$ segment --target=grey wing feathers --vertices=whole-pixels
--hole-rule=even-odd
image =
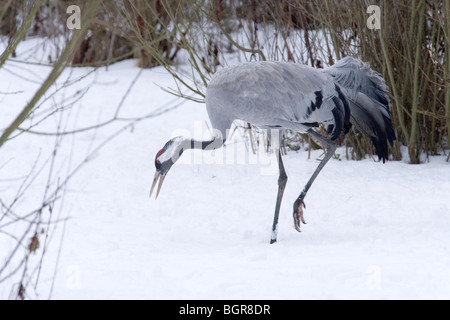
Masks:
[[[334,80],[341,86],[350,90],[350,96],[354,98],[359,91],[370,98],[383,109],[380,110],[387,116],[389,117],[390,103],[388,94],[389,90],[383,78],[378,73],[371,69],[369,65],[357,59],[350,57],[345,57],[332,66],[322,70],[325,71],[324,72],[333,76]]]
[[[351,121],[354,126],[372,140],[377,156],[385,162],[388,158],[389,153],[388,142],[392,145],[395,138],[395,134],[390,121],[381,113],[379,108],[374,101],[364,94],[362,93],[357,93],[356,97],[348,99],[351,112]]]
[[[341,88],[347,98],[351,114],[351,123],[360,131],[370,137],[374,145],[378,157],[384,161],[388,158],[388,143],[393,146],[393,141],[396,139],[394,130],[391,123],[390,104],[388,93],[388,88],[383,78],[366,64],[357,59],[350,57],[346,57],[331,67],[324,69],[324,72],[333,76],[334,80]]]
[[[207,110],[214,128],[225,129],[234,119],[240,119],[264,128],[284,128],[305,132],[312,126],[316,126],[320,123],[328,125],[328,132],[334,141],[342,132],[347,133],[352,124],[372,139],[378,156],[385,161],[388,156],[388,142],[392,145],[395,138],[395,133],[391,122],[388,89],[383,79],[367,65],[354,58],[346,57],[331,67],[320,70],[304,65],[281,62],[255,62],[241,64],[222,69],[213,76],[208,87],[206,99]]]
[[[349,118],[345,103],[341,103],[336,107],[336,101],[339,97],[338,89],[331,76],[308,66],[281,62],[252,62],[221,69],[212,79],[208,87],[208,94],[221,96],[215,103],[227,104],[229,111],[233,113],[235,118],[245,120],[261,127],[275,127],[279,126],[299,131],[305,131],[311,126],[321,123],[333,125],[333,139],[338,136],[345,120]],[[339,124],[335,122],[337,116]]]

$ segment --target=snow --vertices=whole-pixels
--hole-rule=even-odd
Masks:
[[[345,159],[345,149],[338,148],[339,159],[332,159],[319,176],[306,197],[305,224],[300,234],[293,228],[292,205],[323,155],[321,151],[312,151],[310,160],[305,149],[287,154],[283,159],[289,178],[281,209],[277,244],[269,245],[277,188],[276,158],[262,152],[252,155],[241,130],[235,133],[225,149],[212,155],[197,150],[185,152],[168,174],[157,200],[148,197],[154,174],[154,157],[168,139],[181,134],[200,138],[208,136],[208,118],[204,105],[177,99],[159,88],[174,86],[171,76],[162,68],[141,71],[129,60],[96,70],[85,68],[68,69],[58,81],[58,89],[68,79],[84,78],[59,92],[43,103],[38,111],[51,110],[69,100],[75,105],[45,119],[32,129],[41,132],[85,128],[108,120],[118,111],[120,119],[98,129],[62,137],[22,134],[5,144],[0,153],[0,199],[9,204],[21,187],[23,179],[35,167],[29,186],[20,202],[14,205],[14,212],[32,212],[48,192],[45,188],[50,171],[52,186],[75,171],[55,207],[37,287],[26,292],[30,298],[50,299],[450,299],[450,165],[444,156],[431,157],[420,165],[409,165],[407,160],[382,164],[371,159],[351,161]],[[25,65],[10,60],[0,71],[1,92],[16,92],[1,96],[0,128],[5,128],[31,97],[49,70],[49,66]],[[0,261],[1,265],[17,241],[0,232]],[[0,281],[0,299],[9,298],[17,278]],[[173,107],[172,111],[137,121],[124,129],[130,122],[124,119],[143,117]],[[59,145],[52,172],[48,158],[55,147]],[[135,79],[135,84],[121,106],[121,100]],[[43,117],[37,112],[32,121],[36,123]],[[39,260],[41,256],[40,250],[29,259]],[[72,98],[78,90],[79,100]],[[41,251],[45,241],[41,235]]]

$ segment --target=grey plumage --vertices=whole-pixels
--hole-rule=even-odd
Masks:
[[[158,182],[157,196],[167,173],[185,149],[198,148],[205,150],[211,150],[221,147],[227,138],[227,131],[235,119],[243,120],[261,128],[281,130],[290,129],[306,133],[323,142],[328,147],[325,156],[294,203],[293,212],[295,228],[300,232],[300,223],[304,222],[303,215],[304,199],[309,189],[321,170],[334,153],[336,146],[332,141],[338,138],[341,133],[347,133],[353,125],[372,140],[378,157],[385,162],[388,158],[388,144],[393,144],[395,134],[391,122],[388,88],[381,76],[361,61],[347,56],[331,67],[319,70],[305,65],[283,62],[253,62],[240,64],[222,69],[213,76],[208,86],[206,96],[206,106],[212,127],[218,131],[210,141],[195,141],[178,137],[170,140],[157,154],[155,160],[156,172],[150,195]],[[272,230],[271,244],[276,241],[279,211],[283,194],[287,180],[287,175],[278,149],[278,161],[280,174],[278,182],[278,193]],[[327,125],[331,141],[317,133],[312,128],[322,124]]]
[[[279,62],[251,62],[237,65],[222,69],[213,76],[208,87],[206,97],[206,105],[213,128],[219,129],[224,135],[233,120],[237,119],[244,120],[262,128],[285,128],[305,132],[314,123],[325,123],[334,124],[332,97],[338,96],[331,76],[308,66],[291,63]],[[316,91],[321,93],[321,105],[311,109],[311,103],[315,103],[317,99]]]
[[[388,88],[383,79],[380,75],[369,67],[369,65],[351,57],[346,57],[331,67],[324,69],[325,72],[333,76],[334,80],[342,89],[349,104],[351,115],[351,123],[360,131],[371,138],[379,158],[385,162],[388,157],[388,143],[392,146],[395,139],[395,134],[391,122],[390,108],[391,109],[388,93]]]
[[[346,57],[331,67],[320,70],[305,65],[283,62],[253,62],[235,65],[218,71],[212,78],[208,87],[206,97],[206,105],[213,128],[220,130],[225,139],[226,131],[234,120],[238,119],[247,121],[258,127],[270,129],[283,128],[303,132],[321,123],[331,126],[332,140],[336,139],[343,129],[348,131],[350,121],[360,131],[369,136],[374,142],[377,154],[385,162],[388,154],[387,140],[391,145],[395,137],[390,120],[390,106],[387,87],[382,78],[365,64],[354,58]]]

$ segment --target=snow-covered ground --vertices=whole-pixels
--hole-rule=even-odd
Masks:
[[[419,165],[410,165],[405,161],[382,164],[371,159],[360,161],[345,161],[345,149],[338,149],[339,157],[329,162],[308,193],[305,214],[307,222],[300,234],[293,229],[292,204],[317,165],[322,151],[313,151],[310,160],[306,151],[290,152],[283,158],[289,178],[281,210],[278,241],[274,246],[269,243],[278,180],[275,157],[262,154],[248,155],[248,145],[239,130],[223,152],[217,152],[214,157],[198,151],[185,153],[167,176],[157,201],[148,197],[153,178],[155,154],[170,137],[181,134],[199,137],[208,135],[205,105],[176,99],[158,87],[174,86],[171,77],[162,67],[142,71],[130,60],[96,70],[81,68],[66,71],[58,81],[60,88],[65,79],[86,76],[58,93],[43,104],[33,118],[34,124],[42,118],[38,113],[73,101],[73,106],[62,112],[56,112],[31,130],[43,132],[68,131],[91,126],[111,119],[118,109],[119,120],[98,129],[61,137],[21,134],[3,146],[0,153],[0,198],[7,204],[13,201],[29,171],[37,178],[26,180],[27,191],[13,208],[16,213],[33,211],[45,195],[49,172],[53,186],[76,170],[55,207],[36,289],[29,288],[28,297],[62,299],[445,299],[450,299],[450,165],[444,156],[433,157]],[[51,68],[9,61],[0,72],[0,126],[3,131],[34,93]],[[8,234],[0,231],[0,262],[2,266],[17,241],[9,235],[13,230],[8,229]],[[16,277],[0,281],[0,299],[9,297]],[[156,113],[161,115],[143,119],[121,131],[129,123],[126,119],[143,117]],[[58,142],[57,155],[53,163],[47,160],[55,147]],[[38,260],[43,252],[39,251],[28,258]],[[45,235],[40,235],[41,251],[44,246]],[[12,265],[0,278],[13,271]],[[34,280],[38,271],[29,271]],[[133,82],[129,94],[121,101]],[[158,112],[172,107],[170,112]]]

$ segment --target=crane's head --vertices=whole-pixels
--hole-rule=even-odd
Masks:
[[[155,158],[155,163],[156,171],[153,182],[150,192],[150,198],[159,179],[155,200],[158,196],[161,188],[164,181],[166,175],[172,166],[180,157],[184,150],[183,144],[186,140],[181,137],[177,137],[168,141],[161,150],[158,151]]]

